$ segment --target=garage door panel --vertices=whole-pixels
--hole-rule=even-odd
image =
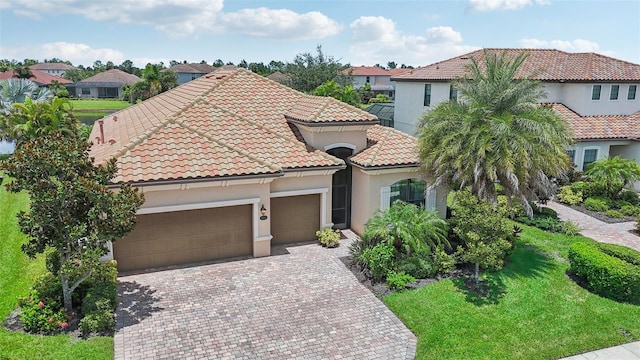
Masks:
[[[271,232],[273,236],[272,244],[283,244],[314,240],[316,238],[315,233],[320,227],[320,194],[312,194],[310,195],[271,198],[271,215],[272,213]]]
[[[251,255],[253,250],[252,217],[252,205],[237,206],[142,215],[138,215],[138,224],[132,233],[114,243],[114,256],[121,271],[133,270],[183,264],[241,256]]]

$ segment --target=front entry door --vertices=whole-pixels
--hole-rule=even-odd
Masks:
[[[335,229],[345,229],[350,227],[351,192],[351,186],[352,170],[351,166],[347,165],[346,169],[340,170],[334,173],[332,183],[332,220]],[[352,155],[352,149],[340,147],[328,150],[327,152],[332,155],[341,159],[345,160]]]

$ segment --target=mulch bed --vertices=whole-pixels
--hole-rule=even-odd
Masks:
[[[603,213],[587,210],[584,206],[580,205],[570,205],[563,203],[559,203],[568,207],[586,214],[592,217],[607,223],[619,223],[636,221],[636,218],[631,216],[626,216],[622,218],[612,218],[608,217]]]

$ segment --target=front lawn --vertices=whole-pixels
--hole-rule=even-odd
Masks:
[[[511,261],[503,270],[485,277],[492,286],[492,295],[486,298],[480,298],[467,291],[460,280],[443,280],[417,290],[391,294],[383,300],[418,337],[417,359],[553,359],[633,341],[640,339],[640,306],[619,303],[591,294],[570,280],[566,274],[568,245],[580,237],[545,232],[522,224],[524,230],[516,243],[517,247],[511,256]]]
[[[25,239],[18,228],[16,215],[17,211],[28,209],[28,197],[24,194],[8,194],[3,186],[0,190],[0,323],[16,308],[18,298],[25,295],[36,277],[45,272],[44,259],[31,260],[22,252],[20,248]],[[46,336],[9,332],[0,326],[0,359],[38,359],[42,360],[49,359],[113,359],[113,340],[109,337],[98,337],[87,340],[78,340],[68,335]]]

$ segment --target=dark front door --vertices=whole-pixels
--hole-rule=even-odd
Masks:
[[[351,184],[352,170],[351,166],[347,165],[347,168],[336,172],[333,176],[332,189],[332,221],[336,229],[345,229],[350,227],[351,192]],[[327,153],[344,160],[352,155],[352,150],[348,148],[343,148],[341,147],[328,150]]]

